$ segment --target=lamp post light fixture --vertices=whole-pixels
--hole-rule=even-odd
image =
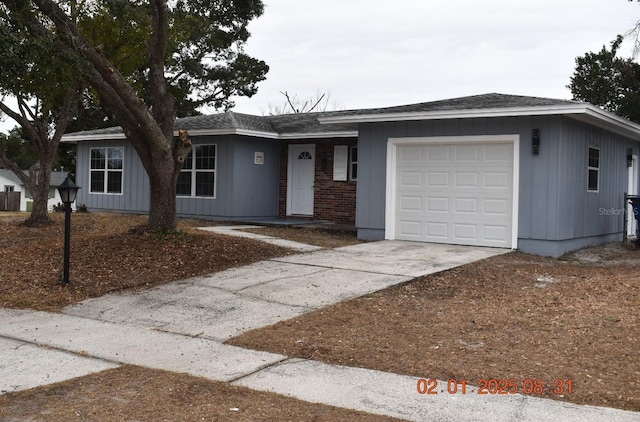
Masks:
[[[64,253],[64,261],[63,278],[62,282],[65,284],[69,284],[69,267],[70,245],[70,219],[72,210],[70,205],[75,201],[77,193],[80,187],[71,181],[68,175],[63,183],[57,187],[62,201],[65,207],[65,230]]]

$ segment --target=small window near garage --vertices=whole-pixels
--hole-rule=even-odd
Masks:
[[[358,147],[353,145],[350,149],[350,154],[349,175],[349,179],[352,180],[357,180],[357,173],[358,151]]]
[[[14,185],[5,185],[4,188],[4,192],[14,192],[14,187],[15,189]]]
[[[177,196],[204,197],[215,198],[216,188],[216,144],[210,145],[197,145],[193,147],[191,152],[187,157],[184,165],[177,182]]]
[[[600,158],[600,151],[598,148],[590,147],[588,149],[588,192],[598,192],[599,188],[599,180]]]
[[[106,147],[104,148],[91,148],[90,153],[90,193],[116,194],[122,194],[124,148],[120,147]]]

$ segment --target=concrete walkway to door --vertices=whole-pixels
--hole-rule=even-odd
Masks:
[[[22,310],[0,309],[0,392],[24,389],[83,375],[123,364],[129,364],[195,375],[256,389],[287,395],[304,400],[418,421],[429,420],[582,421],[611,420],[627,421],[638,420],[639,414],[612,409],[587,407],[518,395],[490,397],[475,394],[457,395],[441,394],[428,397],[416,393],[417,378],[372,370],[333,365],[231,346],[222,342],[246,331],[284,320],[421,276],[503,253],[508,250],[392,241],[384,241],[282,257],[201,277],[168,284],[137,293],[119,293],[85,301],[64,309],[61,314]]]

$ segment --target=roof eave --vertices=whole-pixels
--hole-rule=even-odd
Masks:
[[[240,129],[196,129],[188,131],[190,136],[209,136],[232,135],[239,135],[262,138],[278,140],[307,139],[333,138],[358,137],[358,131],[339,131],[317,132],[291,133],[280,134],[272,132],[268,132]],[[124,140],[126,139],[123,133],[115,133],[111,134],[107,134],[67,135],[63,136],[61,142],[68,143],[76,143],[80,141],[95,141]],[[178,136],[178,131],[174,131],[174,136]]]
[[[109,134],[94,134],[80,135],[82,134],[74,135],[63,135],[61,139],[61,143],[76,143],[79,141],[90,141],[113,140],[122,140],[126,139],[124,133],[111,133]]]
[[[585,112],[581,114],[568,115],[568,117],[591,124],[598,127],[605,129],[623,136],[629,137],[637,141],[640,141],[640,125],[636,123],[591,105],[587,105]]]
[[[358,137],[358,131],[331,131],[329,132],[320,132],[298,133],[293,133],[281,134],[278,139],[283,140],[308,139],[314,139],[337,138],[349,138]]]
[[[372,114],[338,115],[317,118],[321,124],[332,124],[365,123],[398,121],[474,118],[487,117],[504,117],[534,115],[547,115],[573,113],[584,113],[588,105],[586,104],[577,104],[575,105],[543,106],[500,108],[474,109],[450,110],[428,111]]]
[[[594,125],[640,141],[640,125],[594,106],[586,104],[504,108],[453,110],[394,113],[347,115],[337,115],[318,118],[320,124],[347,124],[404,121],[454,119],[485,118],[526,116],[562,115],[586,122]]]

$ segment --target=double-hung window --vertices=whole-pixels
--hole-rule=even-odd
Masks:
[[[124,148],[120,147],[105,147],[101,148],[91,148],[90,153],[90,193],[116,194],[122,194],[123,189],[123,174]]]
[[[194,145],[191,152],[187,157],[182,170],[178,178],[177,187],[177,195],[181,196],[202,197],[215,198],[216,190],[216,144],[208,144],[206,145]]]
[[[600,158],[600,151],[598,148],[588,147],[588,192],[598,192],[599,188],[599,180]]]

